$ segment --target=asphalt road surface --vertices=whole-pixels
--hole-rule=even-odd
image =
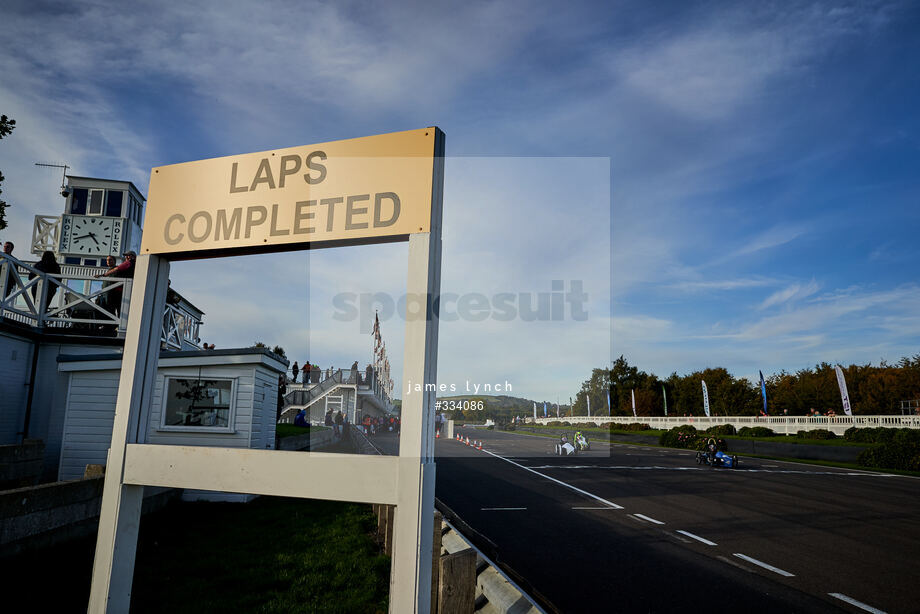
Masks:
[[[552,455],[553,439],[467,427],[457,431],[484,442],[481,451],[451,440],[437,440],[437,497],[465,523],[475,543],[543,603],[548,611],[571,612],[920,612],[920,479],[742,457],[738,470],[697,466],[694,452],[625,445],[592,444],[593,450],[568,459]]]

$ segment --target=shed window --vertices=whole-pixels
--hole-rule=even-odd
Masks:
[[[230,429],[233,394],[233,380],[209,378],[171,378],[166,379],[166,391],[162,423],[164,427]]]

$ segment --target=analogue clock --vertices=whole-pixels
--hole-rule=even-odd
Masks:
[[[97,256],[120,255],[122,249],[123,219],[110,217],[78,215],[64,215],[62,220],[61,233],[61,246],[60,253],[65,254],[75,254],[87,256]]]

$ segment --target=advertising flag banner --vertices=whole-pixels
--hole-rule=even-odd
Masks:
[[[586,395],[587,407],[587,413],[588,417],[591,417],[591,410],[590,401],[590,397]]]
[[[666,418],[668,415],[667,407],[667,403],[666,390],[664,386],[662,386],[662,390],[664,403],[664,414]]]
[[[840,366],[838,364],[835,368],[842,401],[843,408],[846,415],[852,415],[852,412],[844,374]]]
[[[547,405],[545,401],[544,404],[543,408],[544,416],[545,417],[547,417]]]
[[[608,387],[607,394],[608,416],[612,415],[611,414],[611,407],[610,392]]]
[[[711,416],[710,415],[710,406],[708,394],[708,390],[706,384],[704,380],[701,380],[702,382],[703,401],[704,405],[704,411],[707,417]]]
[[[536,421],[537,415],[537,407],[535,402],[533,402],[533,416]]]
[[[761,388],[763,403],[763,411],[764,415],[768,415],[767,404],[767,396],[766,392],[765,381],[762,371],[759,371]]]
[[[636,414],[635,395],[634,388],[631,392],[632,408],[632,412],[633,410],[634,417],[636,417]]]

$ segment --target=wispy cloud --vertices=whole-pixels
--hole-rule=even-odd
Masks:
[[[797,283],[792,284],[772,294],[763,301],[759,307],[761,310],[766,309],[772,306],[787,303],[791,301],[800,300],[814,294],[820,289],[820,285],[813,279],[805,285]]]
[[[671,284],[670,287],[679,290],[690,292],[725,291],[754,288],[775,285],[778,281],[768,278],[739,278],[737,279],[707,280],[703,281],[687,281]]]

